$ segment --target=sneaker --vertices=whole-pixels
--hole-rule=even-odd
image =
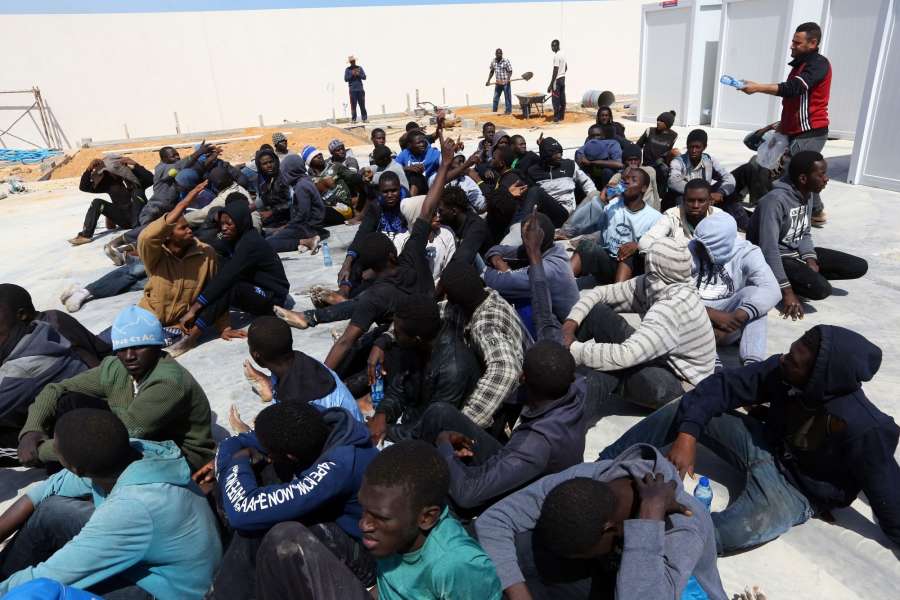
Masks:
[[[813,214],[811,218],[811,226],[813,227],[820,228],[824,227],[827,222],[827,216],[824,210],[817,213]]]
[[[64,304],[67,311],[71,313],[76,312],[82,307],[84,303],[88,302],[92,297],[91,293],[87,290],[82,288],[73,292],[68,298]]]
[[[67,241],[73,246],[77,246],[89,243],[92,241],[92,238],[83,236],[79,234],[79,235]]]
[[[74,293],[83,287],[78,283],[72,283],[62,292],[59,298],[60,304],[65,305],[67,301]]]

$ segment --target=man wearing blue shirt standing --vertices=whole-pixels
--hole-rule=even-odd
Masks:
[[[348,58],[349,66],[345,68],[344,79],[348,84],[351,108],[351,122],[356,124],[357,118],[357,104],[359,107],[363,123],[368,122],[365,101],[365,94],[363,82],[366,78],[366,74],[362,67],[356,65],[356,57],[351,54]]]

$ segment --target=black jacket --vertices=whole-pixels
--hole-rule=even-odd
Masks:
[[[140,165],[135,164],[132,171],[141,186],[135,186],[118,176],[109,173],[105,174],[95,187],[91,180],[91,170],[87,169],[83,174],[79,183],[79,190],[88,193],[108,193],[113,204],[121,206],[130,206],[133,200],[145,205],[147,201],[145,190],[153,185],[153,174]]]
[[[857,333],[837,326],[820,325],[821,344],[809,383],[803,391],[796,391],[781,379],[779,354],[757,364],[711,376],[682,398],[678,411],[679,430],[697,437],[710,418],[738,407],[772,403],[764,423],[771,448],[785,477],[820,510],[848,506],[863,490],[882,529],[896,543],[900,544],[900,467],[894,457],[900,431],[896,423],[867,399],[861,384],[872,379],[880,366],[882,354],[879,348]]]
[[[232,218],[237,227],[239,237],[233,242],[224,241],[220,246],[230,251],[224,263],[214,277],[205,287],[198,299],[204,305],[211,303],[229,292],[234,285],[240,281],[246,281],[273,293],[273,301],[277,304],[281,304],[289,293],[289,284],[282,264],[277,254],[253,227],[248,205],[242,201],[227,203],[221,210]]]

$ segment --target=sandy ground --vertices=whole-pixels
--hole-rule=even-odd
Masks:
[[[781,352],[807,328],[819,323],[838,324],[861,332],[883,349],[885,358],[878,376],[864,388],[875,404],[896,418],[900,417],[900,366],[891,360],[900,350],[900,309],[896,308],[900,283],[900,238],[894,229],[884,225],[900,220],[900,194],[844,184],[852,145],[847,142],[829,142],[825,154],[831,158],[831,182],[824,194],[830,225],[813,233],[819,245],[849,250],[870,260],[870,273],[862,280],[838,283],[833,298],[808,306],[804,322],[783,322],[774,312],[769,315],[769,352]],[[771,600],[790,599],[840,600],[896,598],[900,583],[900,553],[873,522],[870,509],[862,498],[847,509],[836,511],[837,524],[814,520],[758,549],[718,561],[728,596],[748,585],[761,585]],[[0,236],[0,281],[13,281],[30,289],[38,308],[61,308],[57,296],[71,282],[89,283],[112,268],[100,249],[108,235],[101,230],[95,243],[73,248],[64,241],[78,230],[90,197],[78,192],[71,181],[47,182],[55,189],[14,196],[0,202],[0,219],[4,235]],[[179,359],[205,388],[215,413],[217,435],[226,436],[228,406],[236,403],[245,417],[252,418],[262,407],[243,379],[240,366],[247,354],[246,342],[214,340]],[[281,255],[299,308],[311,307],[306,291],[314,284],[333,284],[353,229],[343,226],[332,230],[331,245],[335,266],[325,269],[320,256]],[[598,452],[640,418],[640,412],[625,406],[600,407],[601,418],[588,434],[585,460],[594,460]],[[109,326],[117,310],[136,301],[137,292],[89,303],[75,316],[96,333]],[[751,154],[741,145],[742,131],[710,130],[710,150],[730,169],[745,161]],[[742,482],[715,460],[703,460],[697,470],[714,478],[714,509],[726,506],[729,493],[739,491]],[[25,487],[43,475],[39,470],[6,469],[0,472],[0,508],[9,504]],[[344,324],[332,324],[294,333],[295,347],[322,360],[331,344],[331,330]],[[570,153],[585,140],[586,123],[546,126]],[[636,138],[647,125],[626,122],[629,137]],[[532,147],[539,132],[511,128],[510,133],[522,133]],[[365,157],[371,147],[358,146],[355,155]],[[299,133],[291,139],[292,147],[303,139]],[[474,131],[464,140],[475,143]],[[682,143],[688,131],[681,130]]]

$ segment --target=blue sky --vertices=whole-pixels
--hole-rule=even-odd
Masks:
[[[489,3],[482,0],[421,0],[414,2],[398,0],[218,0],[214,2],[209,0],[92,0],[77,2],[66,2],[51,0],[0,0],[0,14],[49,14],[72,13],[123,13],[234,10],[247,10],[336,7],[453,4],[472,4]],[[512,3],[523,0],[490,0],[491,3]]]

